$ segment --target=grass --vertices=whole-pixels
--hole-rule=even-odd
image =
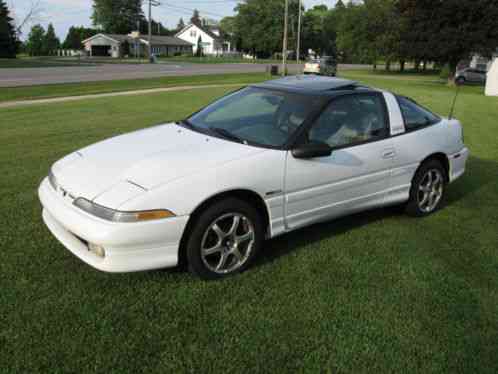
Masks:
[[[172,87],[186,85],[227,84],[244,84],[263,81],[268,79],[268,75],[264,73],[245,73],[241,74],[225,74],[209,75],[187,76],[177,76],[141,79],[105,81],[46,85],[0,88],[0,102],[35,99],[41,99],[70,96],[75,96],[136,90],[158,88]]]
[[[226,92],[225,88],[154,94],[0,110],[0,160],[0,205],[3,215],[0,233],[0,306],[0,352],[2,373],[35,372],[141,372],[180,373],[261,372],[360,373],[364,372],[457,373],[498,373],[498,121],[498,99],[483,97],[481,88],[463,87],[455,115],[464,122],[466,142],[472,151],[466,176],[449,188],[445,209],[425,219],[412,219],[386,208],[309,227],[268,242],[258,262],[247,273],[221,282],[201,282],[182,270],[157,271],[135,274],[109,275],[92,270],[64,249],[43,226],[36,188],[52,163],[67,153],[107,137],[162,122],[179,119]],[[347,76],[412,97],[443,115],[448,112],[453,90],[424,77],[418,80],[367,75],[349,72]]]
[[[53,57],[19,57],[15,59],[0,58],[0,68],[29,68],[52,67],[77,66],[83,66],[92,65],[82,60],[81,62],[76,59],[61,58]]]

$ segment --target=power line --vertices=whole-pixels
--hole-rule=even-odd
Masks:
[[[163,3],[163,5],[171,8],[176,9],[184,10],[192,12],[195,10],[200,11],[198,12],[203,13],[209,15],[220,17],[222,18],[226,16],[218,13],[216,13],[199,9],[185,7],[174,5],[167,3]]]

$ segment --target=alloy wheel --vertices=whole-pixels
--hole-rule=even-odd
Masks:
[[[438,205],[442,198],[444,190],[444,178],[440,170],[436,169],[431,169],[426,172],[419,185],[417,195],[418,205],[420,210],[425,213],[430,213],[434,211]]]
[[[251,254],[255,240],[255,233],[254,226],[250,219],[242,214],[236,213],[229,213],[223,215],[212,222],[208,227],[203,236],[201,244],[201,257],[204,264],[211,271],[218,274],[226,274],[234,272],[243,266],[247,261]]]

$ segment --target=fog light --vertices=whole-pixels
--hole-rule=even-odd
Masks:
[[[102,258],[106,257],[105,256],[105,249],[101,246],[94,244],[90,243],[88,246],[90,251],[91,252],[96,255]]]

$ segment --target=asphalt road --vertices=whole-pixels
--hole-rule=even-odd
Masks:
[[[182,76],[212,74],[245,73],[265,72],[267,65],[247,63],[237,64],[217,64],[161,63],[159,64],[105,64],[90,66],[49,67],[37,68],[10,68],[0,69],[0,87],[30,86],[48,84],[116,80],[150,78],[168,76]],[[341,65],[338,69],[351,69],[366,68],[362,65]],[[301,70],[303,66],[292,64],[289,67],[289,72],[293,73]]]

